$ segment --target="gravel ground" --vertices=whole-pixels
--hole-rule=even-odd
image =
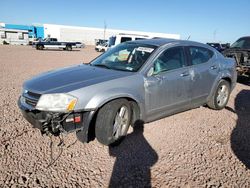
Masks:
[[[0,46],[0,158],[0,187],[120,187],[127,187],[131,186],[136,187],[245,187],[250,187],[250,105],[250,84],[246,79],[239,82],[231,95],[228,105],[224,110],[216,111],[202,107],[171,116],[145,125],[144,129],[131,130],[129,135],[119,147],[111,148],[102,145],[95,140],[87,144],[83,144],[76,140],[75,134],[71,134],[65,137],[65,145],[58,147],[59,138],[43,136],[29,125],[22,116],[17,106],[17,101],[23,81],[39,73],[60,67],[78,64],[82,61],[88,62],[98,55],[91,46],[77,51],[38,51],[30,47],[18,46]]]

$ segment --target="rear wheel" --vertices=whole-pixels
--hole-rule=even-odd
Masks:
[[[67,45],[66,48],[67,51],[72,51],[72,46],[71,45]]]
[[[224,108],[227,104],[229,99],[230,93],[230,86],[229,82],[225,80],[221,80],[218,85],[216,90],[209,102],[206,104],[211,108],[216,110],[220,110]]]
[[[44,48],[44,46],[42,45],[38,45],[37,48],[39,50],[43,50]]]
[[[129,103],[126,99],[118,99],[110,102],[104,105],[99,111],[97,115],[95,130],[96,137],[99,142],[105,145],[118,145],[127,134],[128,129],[131,122],[131,107]]]

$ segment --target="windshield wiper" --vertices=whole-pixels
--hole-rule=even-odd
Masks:
[[[93,66],[102,67],[108,69],[112,69],[110,67],[104,64],[90,64]]]

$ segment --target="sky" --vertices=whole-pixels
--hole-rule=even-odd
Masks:
[[[181,39],[189,39],[200,42],[233,42],[242,36],[250,36],[250,0],[172,0],[127,0],[123,1],[115,0],[52,0],[33,1],[29,0],[24,1],[18,0],[4,0],[1,2],[0,17],[0,22],[19,24],[29,24],[42,23],[67,25],[103,28],[105,22],[108,29],[117,29],[139,31],[167,33],[180,34]]]

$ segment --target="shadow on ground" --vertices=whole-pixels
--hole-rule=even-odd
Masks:
[[[249,169],[250,169],[250,90],[243,90],[236,96],[235,101],[235,111],[233,111],[237,114],[238,118],[236,126],[232,132],[231,137],[231,147],[234,153],[241,162]],[[226,108],[229,110],[232,111],[234,110]]]
[[[245,85],[250,86],[250,77],[244,76],[238,76],[237,81],[237,82]]]
[[[48,49],[38,50],[41,51],[56,51],[69,52],[79,52],[82,50],[78,49],[74,49],[76,48],[72,49],[71,51],[60,49]]]
[[[110,155],[116,157],[116,160],[113,169],[112,175],[110,181],[109,187],[151,187],[151,174],[150,167],[154,165],[158,161],[158,156],[154,149],[152,148],[143,135],[143,131],[144,129],[143,125],[135,126],[133,132],[127,136],[125,140],[118,146],[114,147],[109,147],[109,151]]]

